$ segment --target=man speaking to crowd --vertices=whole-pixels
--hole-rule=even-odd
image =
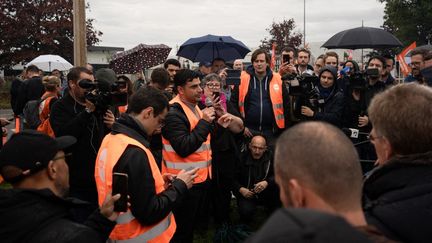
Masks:
[[[177,72],[174,78],[175,88],[178,94],[171,102],[171,108],[166,118],[166,125],[162,128],[163,141],[163,155],[164,161],[162,165],[162,171],[174,174],[178,174],[183,169],[197,171],[197,176],[194,180],[194,186],[189,192],[188,196],[174,209],[174,213],[178,226],[172,242],[192,242],[194,226],[197,220],[199,206],[204,200],[209,183],[211,168],[210,134],[213,129],[213,122],[215,118],[215,109],[209,106],[201,111],[197,105],[201,98],[202,90],[198,73],[191,70],[184,69]]]

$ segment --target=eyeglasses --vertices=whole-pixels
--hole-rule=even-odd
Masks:
[[[221,87],[220,83],[206,83],[206,86],[210,88],[220,88]]]
[[[378,136],[375,136],[370,133],[367,137],[371,142],[372,142],[383,137],[382,135]]]
[[[65,154],[62,156],[56,157],[51,160],[53,161],[63,159],[64,159],[71,156],[73,154],[71,153],[67,153],[69,154]]]

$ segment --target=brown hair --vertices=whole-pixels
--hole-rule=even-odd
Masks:
[[[337,53],[333,51],[328,51],[330,52],[326,52],[323,58],[324,62],[324,65],[326,60],[329,57],[335,57],[337,62],[337,67],[339,64],[339,57]]]
[[[274,166],[275,172],[283,180],[282,184],[291,179],[295,179],[310,189],[318,195],[325,201],[337,210],[347,210],[361,208],[362,178],[361,168],[356,150],[349,139],[337,128],[329,124],[321,122],[305,122],[297,125],[284,132],[279,138],[276,145]],[[281,191],[288,187],[281,184]]]
[[[432,88],[413,83],[409,84],[403,84],[395,86],[375,96],[372,100],[368,109],[369,117],[374,128],[378,135],[384,136],[390,143],[395,154],[404,155],[427,152],[432,150],[432,136],[430,135],[432,132]]]
[[[265,49],[259,49],[255,50],[252,54],[251,58],[251,62],[254,63],[254,62],[257,58],[257,56],[261,54],[265,54],[265,59],[267,64],[270,64],[270,56]]]

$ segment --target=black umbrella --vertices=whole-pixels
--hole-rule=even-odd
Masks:
[[[403,46],[401,42],[392,34],[382,29],[370,27],[359,27],[356,28],[345,30],[336,34],[327,41],[321,46],[330,49],[363,49],[368,48],[375,49],[397,47]]]

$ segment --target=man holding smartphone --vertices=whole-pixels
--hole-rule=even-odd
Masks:
[[[95,174],[99,200],[113,187],[113,174],[119,175],[126,174],[122,179],[116,178],[117,183],[123,183],[122,187],[123,197],[130,196],[129,205],[125,213],[121,214],[117,220],[117,225],[111,234],[109,239],[119,242],[132,240],[136,242],[169,242],[176,231],[176,225],[172,211],[174,206],[186,193],[192,186],[193,180],[196,176],[196,168],[188,171],[182,170],[176,175],[168,174],[162,175],[149,148],[149,142],[153,134],[160,133],[165,121],[165,117],[168,112],[168,101],[164,94],[159,90],[150,87],[140,89],[130,97],[127,113],[122,114],[118,120],[113,124],[112,132],[105,137],[100,148],[96,161]],[[128,180],[126,185],[125,176]]]

